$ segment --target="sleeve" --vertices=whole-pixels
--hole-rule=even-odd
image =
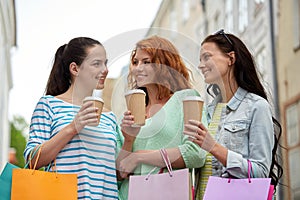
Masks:
[[[180,151],[184,161],[187,168],[198,168],[203,166],[206,158],[207,152],[200,147],[199,146],[188,139],[188,136],[182,134],[182,142],[180,146],[178,147]],[[187,96],[195,95],[196,96],[200,96],[200,94],[195,90],[190,90],[186,91],[183,91],[180,96],[179,100],[181,101],[181,106],[182,104],[182,100]],[[202,124],[203,122],[206,126],[207,125],[206,114],[206,112],[204,108],[202,115]],[[182,114],[182,131],[183,129],[183,116]],[[181,110],[181,113],[183,113],[183,110]]]
[[[118,156],[120,151],[121,151],[123,143],[124,143],[124,139],[123,134],[122,134],[120,125],[117,125],[117,130],[116,128],[117,135],[116,139],[117,143],[116,155],[116,159]]]
[[[249,158],[245,158],[241,154],[228,150],[227,165],[227,172],[231,175],[238,178],[246,178],[248,173],[248,166],[247,159],[251,161],[253,169],[255,167],[255,174],[256,178],[263,178],[269,176],[270,167],[272,160],[272,151],[274,144],[274,131],[272,119],[272,115],[270,107],[267,101],[263,100],[258,100],[253,107],[252,118],[251,123],[249,129]]]
[[[51,128],[53,112],[46,97],[42,97],[37,104],[33,113],[31,120],[29,131],[29,138],[26,145],[24,152],[24,157],[26,161],[27,159],[29,154],[32,149],[37,145],[41,144],[46,141],[50,139],[51,135]]]

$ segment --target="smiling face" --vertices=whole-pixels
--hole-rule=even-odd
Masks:
[[[78,83],[82,83],[84,87],[88,90],[97,89],[103,89],[105,80],[108,73],[107,64],[106,52],[103,46],[99,45],[95,45],[87,50],[87,56],[82,63],[78,69],[78,75],[76,78],[76,82]]]
[[[136,81],[138,87],[143,87],[148,86],[148,85],[153,83],[155,72],[151,63],[151,58],[149,54],[145,51],[139,48],[138,48],[135,53],[135,56],[132,58],[131,69],[130,69]]]
[[[207,42],[202,45],[200,52],[200,64],[199,68],[201,71],[205,79],[205,82],[209,84],[221,84],[228,80],[228,74],[230,70],[231,64],[230,58],[229,55],[225,54],[219,49],[215,43],[211,42]]]

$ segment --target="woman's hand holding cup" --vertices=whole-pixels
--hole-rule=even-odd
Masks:
[[[132,115],[130,111],[126,111],[125,113],[124,111],[124,116],[122,120],[121,126],[121,130],[125,139],[135,139],[135,138],[138,134],[140,130],[140,127],[136,126],[132,126],[135,124],[134,120],[134,116]]]

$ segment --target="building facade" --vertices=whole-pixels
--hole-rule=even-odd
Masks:
[[[151,28],[146,35],[149,36],[157,34],[169,38],[178,48],[180,52],[187,60],[190,65],[193,72],[200,81],[196,81],[197,87],[199,86],[200,94],[206,94],[202,90],[204,89],[202,76],[198,76],[197,67],[199,63],[199,51],[201,41],[208,35],[224,28],[225,32],[232,33],[240,37],[246,44],[249,48],[251,52],[255,57],[262,79],[270,94],[273,94],[276,90],[274,80],[276,73],[273,73],[272,39],[270,23],[270,5],[268,0],[257,0],[253,1],[241,0],[199,0],[163,0],[155,19],[153,21]]]
[[[279,99],[281,115],[281,119],[283,127],[283,145],[287,148],[283,155],[284,162],[284,174],[283,199],[289,199],[293,200],[300,199],[300,119],[300,81],[299,77],[300,73],[300,69],[299,65],[300,61],[300,0],[292,0],[288,1],[280,0],[279,3],[278,28],[278,41],[277,46],[278,62],[278,75],[279,95]]]
[[[10,129],[8,117],[8,108],[9,92],[12,87],[11,61],[11,48],[16,46],[16,26],[15,9],[15,5],[13,0],[0,0],[0,73],[0,97],[1,95],[0,102],[0,169],[1,171],[5,164],[8,160],[8,158],[10,143]]]
[[[155,34],[164,36],[170,39],[179,48],[180,52],[196,55],[197,58],[193,57],[192,64],[199,62],[199,46],[195,48],[182,43],[182,34],[189,38],[199,45],[202,40],[208,35],[224,28],[225,32],[235,34],[243,40],[253,55],[263,83],[268,93],[273,109],[274,116],[281,122],[283,129],[281,143],[287,147],[287,152],[281,151],[283,159],[284,177],[280,180],[285,186],[279,186],[277,189],[277,199],[299,199],[300,191],[300,173],[298,169],[300,168],[300,92],[299,85],[300,79],[297,77],[300,73],[299,63],[300,45],[300,13],[299,0],[292,0],[288,1],[280,0],[192,0],[163,0],[157,14],[147,35],[150,36]]]

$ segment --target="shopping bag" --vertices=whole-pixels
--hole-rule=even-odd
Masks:
[[[30,161],[30,169],[13,169],[12,178],[11,196],[11,200],[30,200],[34,199],[45,200],[54,200],[58,199],[71,200],[77,200],[77,174],[64,174],[58,173],[55,165],[54,172],[50,172],[35,170],[36,165],[39,158],[42,147],[40,147],[38,153],[33,169]]]
[[[274,185],[270,185],[269,192],[268,191],[268,196],[267,200],[272,200],[273,198],[274,189]]]
[[[3,200],[10,200],[11,198],[11,192],[12,176],[12,172],[14,168],[19,168],[19,167],[14,165],[10,163],[6,163],[6,165],[3,170],[0,176],[0,196],[1,194],[0,199]],[[38,146],[32,155],[33,157],[36,154],[40,146]],[[28,163],[25,165],[25,169],[27,167]],[[31,156],[30,159],[32,158]]]
[[[248,160],[248,178],[244,179],[238,179],[224,178],[211,176],[209,177],[203,200],[220,200],[218,199],[226,200],[232,200],[236,199],[251,200],[257,199],[262,200],[269,200],[269,192],[272,200],[272,194],[273,192],[271,184],[271,178],[250,178],[251,164]]]
[[[170,164],[169,159],[165,157],[165,155],[161,157],[163,157],[167,167],[168,172],[159,174],[151,174],[151,172],[147,175],[134,176],[130,176],[129,181],[129,185],[128,200],[165,200],[169,199],[176,200],[189,200],[191,195],[190,176],[188,168],[173,171]]]
[[[3,200],[10,200],[11,196],[11,192],[12,174],[12,170],[15,168],[20,168],[10,163],[6,163],[6,164],[0,176],[0,195],[1,195],[0,199]]]

